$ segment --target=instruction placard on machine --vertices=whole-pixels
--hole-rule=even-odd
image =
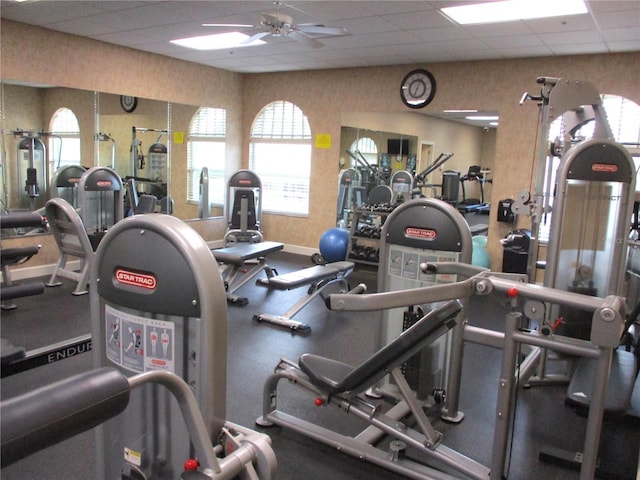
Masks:
[[[174,353],[175,327],[174,323],[139,316],[121,311],[107,304],[105,308],[106,336],[106,355],[109,360],[122,367],[134,372],[142,372],[154,370],[163,370],[175,372],[175,358]]]
[[[395,277],[419,281],[425,284],[436,284],[451,283],[455,281],[455,275],[425,273],[421,271],[420,264],[424,263],[447,262],[458,262],[458,253],[456,252],[415,249],[407,247],[395,247],[389,249],[388,275]]]

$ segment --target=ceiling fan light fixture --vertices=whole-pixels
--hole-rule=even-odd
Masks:
[[[256,39],[250,42],[245,42],[251,37],[240,32],[228,32],[224,33],[207,35],[171,40],[170,43],[197,50],[215,50],[242,47],[261,45],[266,42]]]

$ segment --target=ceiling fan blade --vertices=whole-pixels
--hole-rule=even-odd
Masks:
[[[205,27],[214,27],[235,28],[258,28],[253,25],[245,24],[225,24],[207,23],[203,23],[202,26]]]
[[[245,45],[250,44],[257,40],[260,40],[265,37],[271,35],[271,33],[266,31],[262,31],[262,32],[257,33],[246,39],[242,41],[239,45]]]
[[[323,25],[311,24],[298,24],[296,26],[297,30],[305,33],[332,36],[341,36],[350,35],[348,31],[341,27],[328,27]]]
[[[312,48],[319,48],[324,46],[324,44],[316,39],[311,37],[307,34],[297,30],[295,30],[290,33],[287,36],[303,44]]]

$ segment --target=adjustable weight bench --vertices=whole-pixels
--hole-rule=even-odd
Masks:
[[[285,274],[258,280],[257,284],[280,290],[290,290],[309,285],[307,295],[303,297],[284,313],[280,315],[276,315],[264,313],[254,315],[253,320],[264,321],[283,326],[295,331],[310,332],[310,326],[291,319],[309,304],[316,296],[321,295],[328,286],[339,282],[343,288],[342,293],[346,293],[349,288],[346,279],[354,270],[354,263],[347,261],[340,261],[303,269]],[[362,285],[354,293],[361,293],[367,288]]]
[[[266,264],[266,256],[270,253],[284,249],[284,244],[277,242],[267,242],[249,243],[238,243],[233,246],[219,249],[212,249],[212,252],[218,263],[221,263],[221,272],[227,292],[227,301],[234,304],[246,305],[249,300],[245,297],[239,297],[233,294],[240,288],[252,279],[259,273],[264,270],[268,278],[274,277],[274,270]]]
[[[442,434],[434,430],[421,405],[401,372],[403,363],[456,325],[456,317],[463,307],[459,300],[452,300],[442,304],[428,313],[368,359],[356,367],[318,355],[303,354],[297,364],[283,358],[265,384],[263,402],[263,415],[255,421],[262,427],[277,425],[289,428],[324,444],[335,447],[343,452],[413,478],[428,478],[447,479],[454,478],[416,461],[405,458],[392,450],[396,446],[412,447],[412,451],[450,466],[466,468],[473,461],[462,455],[440,444]],[[352,413],[370,425],[356,436],[348,436],[283,412],[277,409],[277,387],[280,379],[287,379],[292,384],[302,387],[316,396],[315,405],[333,405],[344,413]],[[384,412],[380,405],[372,405],[361,394],[390,373],[398,388],[400,402],[390,410]],[[410,427],[401,423],[395,415],[399,409],[412,414],[417,426]],[[374,446],[383,434],[393,437],[389,445],[391,452]]]

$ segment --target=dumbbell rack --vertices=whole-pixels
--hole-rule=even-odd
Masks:
[[[388,204],[380,204],[378,205],[368,205],[355,210],[351,224],[347,260],[357,263],[364,264],[377,267],[379,260],[379,249],[380,233],[387,216],[392,212],[396,205]]]

